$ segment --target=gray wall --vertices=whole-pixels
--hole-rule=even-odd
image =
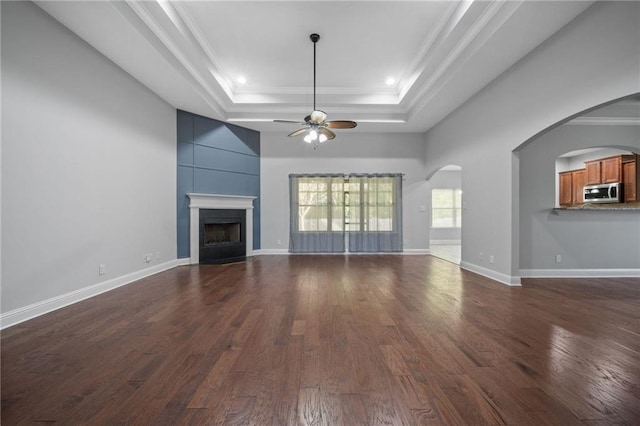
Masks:
[[[323,144],[315,150],[300,139],[293,140],[286,137],[287,129],[277,133],[262,133],[261,171],[262,175],[261,188],[263,201],[262,208],[262,246],[263,252],[275,251],[286,252],[288,248],[289,234],[289,187],[288,174],[293,173],[404,173],[403,188],[403,217],[404,247],[406,251],[415,250],[427,251],[428,245],[428,215],[427,184],[424,171],[424,145],[423,136],[418,134],[374,134],[343,131],[339,131],[335,140]]]
[[[554,215],[550,209],[557,204],[556,158],[566,152],[587,148],[612,146],[625,147],[640,153],[640,126],[562,125],[528,144],[519,151],[520,163],[520,265],[522,270],[573,269],[640,269],[640,211],[630,211],[624,212],[564,211]],[[582,159],[600,158],[613,151],[605,151],[600,155],[592,153]],[[561,255],[562,263],[554,263],[557,254]]]
[[[2,171],[2,312],[12,311],[83,291],[103,282],[175,261],[175,186],[176,164],[175,141],[175,110],[32,3],[28,2],[2,2]],[[153,259],[149,264],[142,261],[145,253],[153,253]],[[99,264],[106,265],[106,275],[98,275]]]
[[[189,202],[188,193],[199,193],[210,194],[260,196],[260,133],[255,131],[179,110],[177,114],[177,159],[178,163],[177,186],[177,258],[189,258]],[[260,197],[254,201],[253,222],[253,248],[257,250],[260,246]]]
[[[638,42],[640,2],[597,2],[587,10],[504,73],[427,133],[426,161],[427,175],[448,164],[459,164],[464,172],[463,189],[462,267],[507,283],[519,283],[519,260],[519,184],[518,159],[512,151],[536,134],[560,121],[581,111],[640,91],[640,46]],[[494,264],[489,260],[494,255]]]

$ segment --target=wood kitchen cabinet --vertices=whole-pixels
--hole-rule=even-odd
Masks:
[[[584,200],[584,189],[586,177],[586,169],[579,169],[571,172],[572,180],[572,205],[583,204]]]
[[[616,183],[623,182],[622,169],[623,162],[635,161],[636,155],[619,155],[616,156],[585,162],[586,174],[586,179],[585,184],[588,185],[612,183]]]
[[[585,162],[586,176],[585,184],[588,185],[598,184],[602,183],[601,180],[601,160],[594,160],[596,161]]]
[[[638,187],[640,184],[640,167],[638,167],[638,163],[640,160],[640,155],[633,155],[622,162],[622,180],[624,187],[624,202],[634,202],[639,200],[638,195]]]
[[[622,160],[623,156],[615,156],[617,157],[608,158],[601,160],[601,173],[602,183],[614,183],[622,181]]]
[[[583,189],[585,185],[586,173],[586,169],[579,169],[559,173],[559,206],[569,206],[583,203]]]
[[[559,173],[559,206],[568,206],[572,204],[572,178],[571,171],[566,172]]]

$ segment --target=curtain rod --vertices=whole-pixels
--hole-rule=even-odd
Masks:
[[[406,173],[302,173],[300,174],[289,174],[289,177],[349,177],[370,176],[374,177],[385,176],[397,176],[399,175],[404,177]]]

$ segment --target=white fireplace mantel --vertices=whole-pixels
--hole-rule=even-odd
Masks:
[[[246,257],[252,256],[253,250],[253,201],[258,197],[252,196],[237,196],[227,195],[209,194],[189,193],[190,202],[189,206],[190,210],[190,264],[199,264],[199,209],[226,209],[245,210],[246,214]]]

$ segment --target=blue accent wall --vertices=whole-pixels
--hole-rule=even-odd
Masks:
[[[194,114],[178,110],[177,117],[177,258],[189,258],[189,202],[188,193],[255,196],[253,216],[253,249],[260,249],[260,133],[255,131]]]

